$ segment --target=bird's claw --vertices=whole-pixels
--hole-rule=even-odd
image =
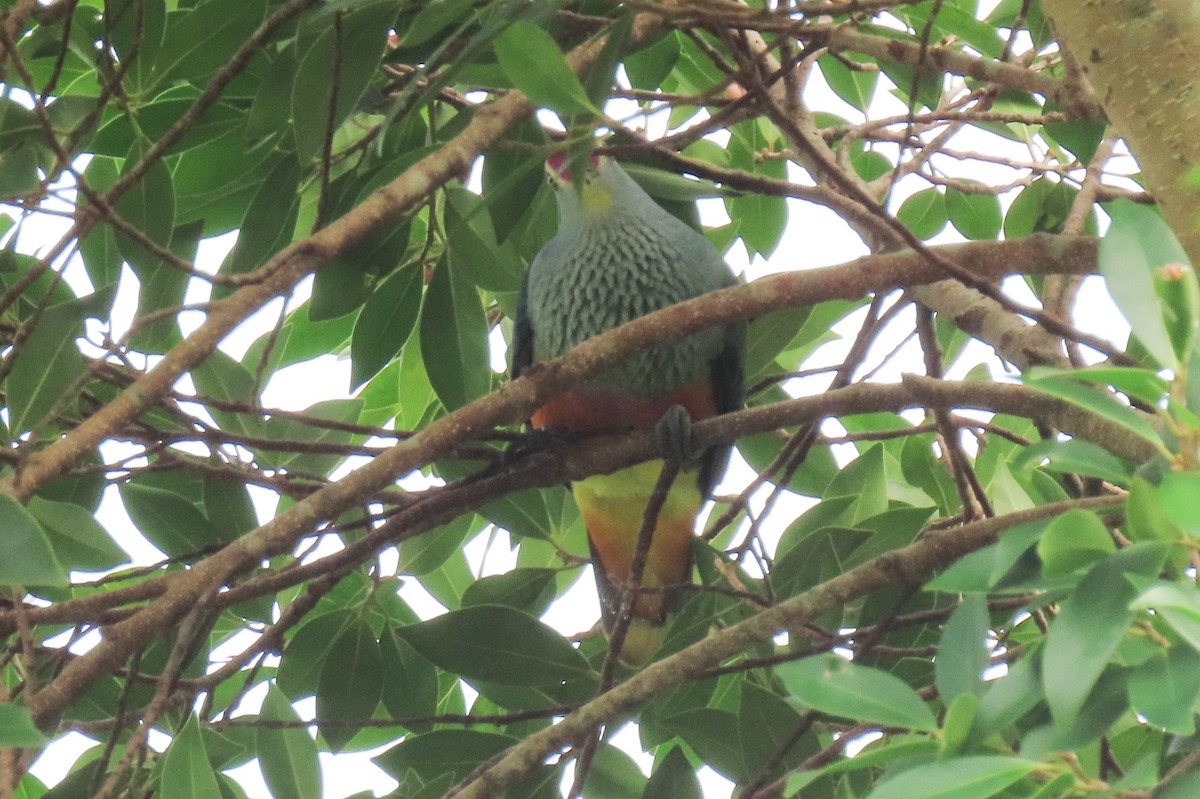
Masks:
[[[663,458],[685,468],[694,465],[698,455],[693,444],[692,426],[693,422],[689,412],[683,405],[676,404],[669,408],[655,426],[660,452]]]
[[[510,465],[530,454],[547,450],[559,445],[573,441],[577,436],[568,431],[546,428],[536,428],[527,430],[522,438],[509,444],[504,450],[501,457],[501,465]]]

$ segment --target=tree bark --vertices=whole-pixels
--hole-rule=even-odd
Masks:
[[[1194,265],[1200,260],[1200,164],[1200,61],[1195,56],[1195,45],[1200,39],[1200,10],[1192,0],[1045,0],[1044,7],[1054,20],[1061,40],[1070,50],[1095,90],[1117,131],[1125,139],[1142,168],[1145,181]]]

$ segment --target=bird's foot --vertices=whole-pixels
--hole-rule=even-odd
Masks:
[[[578,434],[566,430],[545,428],[528,429],[521,439],[511,442],[505,449],[501,458],[501,465],[509,465],[528,455],[570,443],[578,438]]]
[[[683,469],[695,465],[698,454],[693,443],[692,427],[693,422],[689,412],[683,405],[676,404],[669,408],[655,426],[660,452],[663,458],[674,462]]]

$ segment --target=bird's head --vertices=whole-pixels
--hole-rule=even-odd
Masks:
[[[618,168],[610,159],[593,153],[582,159],[574,158],[568,153],[553,153],[547,159],[545,167],[550,185],[563,196],[568,193],[576,197],[580,209],[586,214],[603,214],[611,208],[615,199],[615,184],[607,172]]]

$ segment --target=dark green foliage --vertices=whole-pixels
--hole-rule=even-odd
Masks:
[[[554,799],[572,767],[587,798],[700,799],[716,772],[742,797],[1032,799],[1116,796],[1194,797],[1200,675],[1200,600],[1193,571],[1200,524],[1200,283],[1144,186],[1105,163],[1107,122],[1078,88],[1039,1],[1003,0],[984,19],[975,0],[803,8],[668,6],[650,12],[603,2],[329,0],[89,0],[3,6],[0,118],[0,639],[0,774],[19,799],[107,796],[245,797],[234,769],[255,763],[273,797],[338,796],[342,753],[371,751],[398,799],[438,798],[535,736],[557,736],[487,796]],[[628,464],[604,460],[638,442],[525,435],[519,417],[559,374],[552,365],[509,388],[502,376],[524,271],[558,226],[542,162],[563,147],[617,157],[655,200],[705,233],[773,305],[749,321],[745,375],[751,413],[737,420],[735,466],[691,552],[697,577],[649,672],[612,664],[595,612],[576,600],[589,553],[582,521],[562,482]],[[51,789],[13,765],[53,758],[70,730],[99,739]],[[971,291],[947,280],[912,293],[911,275],[946,280],[945,257],[976,276]],[[1089,282],[1074,305],[1070,276],[1102,274],[1116,309]],[[703,423],[701,436],[729,437],[727,420]],[[1003,289],[1008,309],[970,292]],[[1068,276],[1043,274],[1069,251]],[[515,114],[517,91],[540,110]],[[1015,243],[1028,259],[1004,262]]]

